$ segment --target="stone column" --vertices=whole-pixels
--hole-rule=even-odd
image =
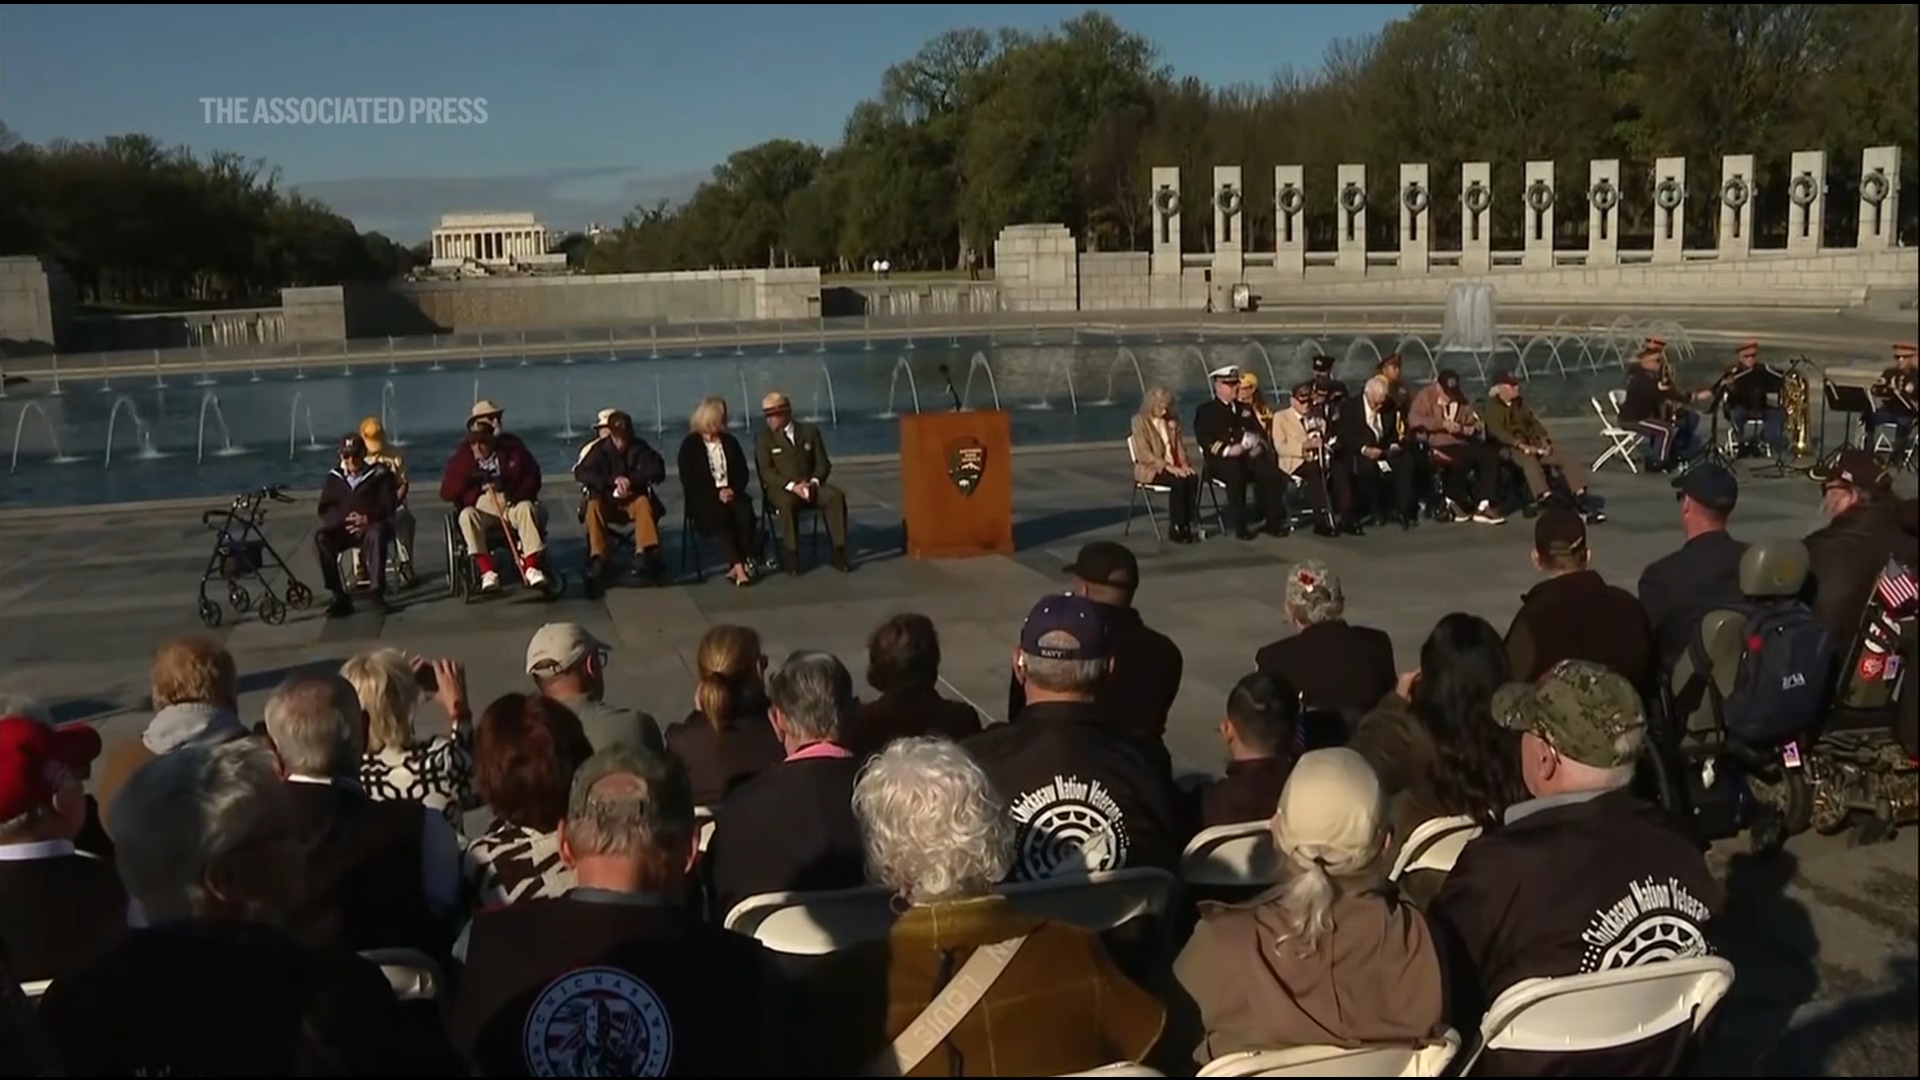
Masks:
[[[1245,222],[1242,176],[1241,166],[1214,166],[1211,193],[1214,230],[1214,249],[1212,257],[1212,289],[1215,311],[1231,311],[1231,287],[1244,279],[1244,245],[1242,232]]]
[[[1401,163],[1397,198],[1399,217],[1399,268],[1402,274],[1427,274],[1430,269],[1431,240],[1429,226],[1431,221],[1430,206],[1429,166],[1425,163]]]
[[[1152,216],[1153,240],[1150,271],[1155,274],[1170,274],[1177,278],[1182,271],[1181,190],[1181,176],[1178,166],[1154,166],[1151,171],[1150,211]]]
[[[1463,214],[1462,212],[1460,269],[1469,273],[1488,273],[1492,268],[1491,247],[1492,218],[1490,212],[1493,194],[1491,185],[1490,162],[1465,162],[1461,167]]]
[[[1809,255],[1817,253],[1823,242],[1826,156],[1823,150],[1793,152],[1791,156],[1789,183],[1789,216],[1786,248],[1791,253]]]
[[[1298,165],[1281,165],[1274,168],[1276,242],[1275,269],[1280,275],[1303,276],[1305,272],[1306,228],[1303,167]]]
[[[1522,265],[1530,269],[1552,269],[1555,265],[1554,253],[1555,237],[1555,209],[1554,165],[1553,161],[1528,161],[1525,165],[1525,185],[1523,189],[1524,231]]]
[[[1656,264],[1678,264],[1684,260],[1684,207],[1686,187],[1686,161],[1684,157],[1657,158],[1653,175],[1654,233],[1651,261]]]
[[[1717,255],[1723,259],[1740,259],[1748,256],[1752,248],[1753,199],[1756,181],[1755,160],[1752,155],[1724,155],[1723,160],[1723,180],[1717,195],[1718,213]]]
[[[1589,216],[1586,265],[1590,267],[1610,267],[1618,264],[1618,209],[1620,201],[1620,164],[1618,160],[1592,160],[1590,164],[1590,181],[1588,194]]]
[[[1896,246],[1897,212],[1900,183],[1901,152],[1897,146],[1870,147],[1863,151],[1860,193],[1859,226],[1857,246],[1861,249],[1890,249]]]
[[[1338,237],[1336,253],[1336,268],[1343,273],[1362,274],[1366,273],[1367,215],[1366,171],[1365,164],[1339,164],[1336,177]]]

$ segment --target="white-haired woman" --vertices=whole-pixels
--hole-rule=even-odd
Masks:
[[[1169,512],[1171,537],[1177,542],[1192,543],[1198,540],[1194,527],[1198,504],[1199,476],[1188,460],[1183,436],[1172,393],[1165,386],[1155,386],[1147,391],[1140,410],[1131,420],[1130,443],[1134,478],[1137,483],[1161,485],[1169,488]]]
[[[1285,680],[1302,695],[1304,749],[1343,743],[1348,727],[1395,688],[1399,680],[1391,637],[1380,629],[1347,623],[1344,590],[1339,576],[1324,561],[1307,560],[1288,567],[1282,591],[1282,611],[1297,633],[1262,647],[1255,656],[1255,668]]]
[[[1389,844],[1384,795],[1374,771],[1358,753],[1340,748],[1309,752],[1298,760],[1284,788],[1270,826],[1284,875],[1281,884],[1244,905],[1202,905],[1201,922],[1175,964],[1175,977],[1197,1007],[1206,1035],[1194,1055],[1201,1063],[1237,1051],[1297,1046],[1419,1041],[1442,1029],[1443,985],[1437,951],[1424,916],[1400,899],[1385,878],[1385,855]]]
[[[464,813],[480,804],[474,791],[471,711],[467,705],[464,670],[451,660],[411,660],[399,649],[383,648],[357,654],[344,664],[339,672],[354,688],[367,723],[366,749],[359,768],[359,781],[368,798],[385,801],[416,801],[445,816],[459,834]],[[429,687],[448,715],[450,734],[423,738],[416,730],[415,714]]]
[[[894,741],[865,765],[856,784],[852,802],[863,836],[870,877],[895,893],[901,914],[887,942],[849,950],[817,976],[832,983],[805,997],[821,1007],[813,1030],[822,1031],[823,1075],[1047,1076],[1072,1073],[1116,1061],[1138,1061],[1154,1046],[1165,1020],[1162,1005],[1120,973],[1096,936],[1076,928],[1023,916],[992,891],[1011,866],[1014,830],[1005,805],[978,764],[959,746],[942,738],[916,737]],[[899,1060],[893,1042],[975,958],[1004,960],[1004,967],[947,1037],[918,1060]]]

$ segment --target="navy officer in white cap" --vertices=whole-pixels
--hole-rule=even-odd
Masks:
[[[1227,497],[1226,515],[1239,539],[1252,540],[1255,531],[1247,507],[1247,489],[1250,484],[1258,486],[1258,504],[1264,512],[1267,533],[1278,536],[1287,534],[1287,517],[1284,501],[1286,478],[1279,468],[1265,429],[1252,407],[1236,400],[1241,372],[1237,366],[1229,365],[1209,372],[1214,396],[1197,408],[1192,428],[1204,454],[1205,474],[1224,483]]]

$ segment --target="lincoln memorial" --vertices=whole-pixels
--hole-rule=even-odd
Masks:
[[[476,263],[485,268],[524,268],[531,269],[564,268],[566,261],[565,253],[548,253],[553,238],[532,213],[520,212],[445,214],[432,233],[432,268],[454,270]]]

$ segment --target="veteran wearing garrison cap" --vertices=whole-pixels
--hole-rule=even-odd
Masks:
[[[1269,535],[1286,535],[1285,480],[1268,439],[1266,428],[1253,408],[1238,399],[1241,373],[1237,366],[1228,365],[1209,372],[1213,396],[1196,408],[1194,434],[1202,449],[1206,476],[1225,484],[1229,525],[1240,539],[1251,540],[1255,534],[1248,506],[1247,487],[1255,484]]]
[[[833,467],[818,426],[794,418],[790,400],[783,392],[775,391],[764,396],[761,406],[765,423],[756,435],[755,456],[766,505],[776,516],[786,568],[791,575],[800,573],[798,515],[807,509],[823,513],[832,548],[832,566],[843,573],[851,569],[846,553],[848,512],[843,491],[826,482]]]

